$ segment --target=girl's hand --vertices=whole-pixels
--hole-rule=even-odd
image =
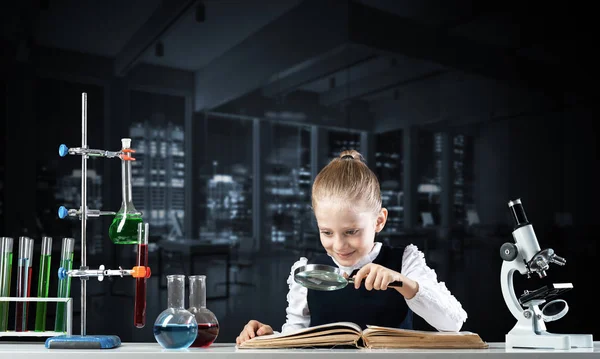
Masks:
[[[362,281],[364,280],[364,285],[367,290],[386,290],[389,284],[395,281],[403,281],[403,276],[397,272],[377,264],[370,263],[361,268],[354,277],[354,285],[357,290],[360,286]]]
[[[271,326],[262,323],[255,320],[250,320],[244,327],[241,333],[236,339],[236,344],[238,345],[246,341],[255,337],[256,336],[260,336],[269,334],[273,334],[273,330],[272,330]]]

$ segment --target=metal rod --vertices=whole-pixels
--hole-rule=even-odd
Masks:
[[[81,253],[81,266],[83,270],[87,267],[86,252],[86,236],[87,204],[87,154],[82,155],[81,184]],[[82,336],[86,335],[86,311],[87,307],[86,298],[86,278],[81,278],[81,334]],[[82,95],[82,149],[86,150],[88,148],[87,141],[87,93],[83,92]]]

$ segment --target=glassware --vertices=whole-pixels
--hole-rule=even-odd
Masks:
[[[120,209],[115,216],[109,228],[109,237],[114,244],[138,244],[138,224],[143,223],[142,214],[134,208],[132,197],[131,162],[134,158],[128,155],[134,151],[131,147],[131,139],[127,138],[122,138],[122,149],[123,155],[121,155],[122,179],[122,204]]]
[[[135,296],[134,305],[134,325],[138,328],[144,328],[146,321],[146,300],[147,278],[136,278]],[[143,266],[149,270],[148,265],[148,250],[149,228],[149,224],[147,223],[143,225],[139,224],[138,232],[139,236],[138,241],[137,262],[136,264],[138,267]]]
[[[33,239],[26,237],[19,237],[19,256],[17,266],[17,273],[16,296],[19,297],[30,297],[30,287],[32,272],[32,267],[31,265],[33,253]],[[15,302],[15,332],[27,331],[28,312],[29,302]]]
[[[159,314],[154,324],[153,333],[158,343],[165,349],[186,349],[193,343],[197,336],[198,330],[198,325],[194,315],[184,308],[185,280],[185,275],[167,275],[168,308]]]
[[[195,342],[190,346],[206,348],[210,346],[217,338],[219,331],[219,324],[217,319],[213,312],[206,308],[206,275],[195,275],[189,277],[190,294],[189,299],[190,308],[188,310],[195,316],[198,327],[198,332]]]
[[[52,237],[43,237],[41,250],[38,281],[37,298],[47,298],[49,293],[50,273],[51,267]],[[46,331],[47,302],[36,302],[36,308],[35,331]]]
[[[0,240],[0,297],[10,297],[10,292],[12,269],[13,247],[13,238],[9,237],[2,237]],[[8,316],[9,302],[4,302],[0,302],[0,331],[7,331],[8,327]]]
[[[61,250],[61,258],[59,266],[67,271],[71,270],[73,266],[74,238],[63,238]],[[66,304],[63,302],[58,302],[56,307],[55,326],[55,332],[66,332],[66,323],[65,308]],[[71,280],[71,276],[66,276],[65,278],[59,280],[58,287],[57,297],[65,298],[70,296]]]

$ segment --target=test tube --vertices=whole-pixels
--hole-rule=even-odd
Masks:
[[[43,237],[42,242],[40,259],[39,272],[37,295],[38,298],[47,298],[49,294],[50,273],[51,267],[52,237]],[[46,331],[47,302],[37,302],[35,326],[35,331]]]
[[[10,291],[12,268],[13,246],[13,238],[7,237],[2,237],[0,240],[0,297],[10,297]],[[4,302],[0,302],[0,332],[8,330],[8,316],[9,302]]]
[[[72,269],[73,265],[74,239],[72,238],[63,238],[61,250],[61,254],[60,267],[66,269],[67,271]],[[55,331],[60,332],[66,332],[65,303],[63,302],[58,302],[57,307],[55,321]],[[67,276],[66,278],[59,280],[57,297],[66,298],[70,296],[70,291],[71,277]]]
[[[145,326],[146,318],[146,294],[147,280],[147,276],[143,278],[136,278],[135,299],[134,304],[134,325],[138,328],[142,328]],[[148,267],[148,249],[149,227],[149,223],[138,223],[138,241],[137,262],[137,266],[141,266]]]
[[[25,237],[19,237],[19,250],[17,268],[17,274],[16,297],[29,297],[29,288],[31,269],[30,263],[32,252],[30,249],[33,243],[32,239]],[[27,313],[28,303],[24,302],[16,302],[15,319],[15,332],[27,331]]]

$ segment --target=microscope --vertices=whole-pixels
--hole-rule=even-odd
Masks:
[[[517,298],[514,291],[513,276],[515,271],[530,278],[532,274],[537,274],[541,279],[547,276],[546,272],[552,263],[561,266],[566,265],[566,260],[556,255],[551,248],[541,250],[532,225],[528,221],[520,199],[516,199],[508,203],[515,225],[512,233],[515,243],[508,242],[501,246],[500,255],[503,260],[501,271],[501,286],[503,297],[508,308],[517,321],[516,325],[505,335],[506,348],[547,348],[567,350],[573,347],[582,348],[593,348],[593,336],[589,334],[561,334],[549,333],[546,329],[545,323],[560,319],[567,313],[569,308],[565,300],[555,298],[574,287],[571,283],[554,283],[532,291],[526,290],[522,296]]]

